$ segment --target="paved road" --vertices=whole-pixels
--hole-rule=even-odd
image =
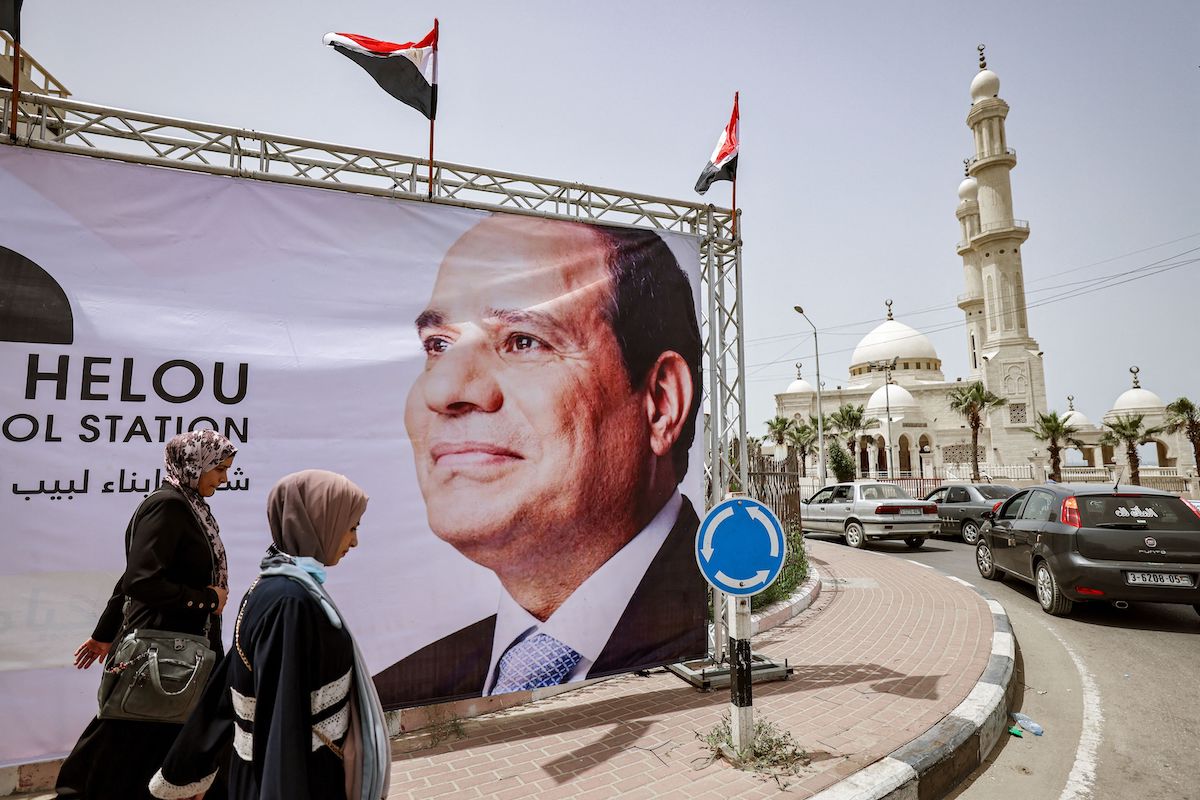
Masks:
[[[1007,738],[954,797],[964,800],[1038,800],[1154,798],[1200,800],[1200,618],[1191,607],[1139,604],[1121,612],[1107,604],[1078,607],[1070,618],[1056,618],[1042,613],[1032,587],[1012,579],[1000,582],[982,580],[974,566],[973,549],[961,542],[937,538],[915,553],[898,542],[873,543],[872,549],[928,565],[972,583],[995,596],[1007,609],[1019,643],[1017,708],[1046,727],[1043,737]]]

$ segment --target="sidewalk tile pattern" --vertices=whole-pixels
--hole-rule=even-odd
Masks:
[[[969,696],[987,665],[993,649],[993,611],[980,595],[936,572],[879,553],[856,551],[828,542],[810,542],[810,554],[825,580],[820,597],[809,611],[754,638],[754,651],[791,663],[796,672],[789,681],[754,685],[755,715],[789,731],[814,760],[811,766],[784,781],[784,795],[805,799],[874,763],[928,731]],[[657,671],[646,677],[627,675],[461,723],[466,735],[435,742],[428,731],[395,741],[391,798],[540,798],[680,798],[777,797],[782,791],[779,782],[712,760],[702,738],[729,711],[727,692],[700,693],[669,673]]]

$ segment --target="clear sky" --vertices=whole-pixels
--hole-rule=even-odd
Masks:
[[[24,46],[81,100],[210,122],[410,154],[426,151],[427,121],[383,93],[358,67],[320,42],[331,29],[400,42],[424,36],[437,14],[442,27],[437,157],[449,161],[673,197],[700,199],[691,189],[740,90],[743,121],[738,200],[743,210],[749,432],[760,436],[799,359],[812,381],[811,331],[791,309],[801,303],[822,332],[822,373],[827,387],[845,383],[851,349],[884,315],[884,299],[894,299],[897,318],[930,334],[951,380],[968,372],[958,295],[963,291],[955,192],[973,142],[965,121],[981,41],[1008,103],[1007,140],[1020,159],[1012,177],[1015,216],[1029,220],[1032,236],[1022,248],[1031,331],[1044,352],[1050,407],[1063,411],[1067,394],[1095,422],[1130,383],[1129,365],[1140,365],[1142,384],[1169,401],[1184,394],[1199,402],[1197,299],[1200,295],[1200,254],[1200,4],[1194,0],[949,2],[607,2],[476,0],[337,3],[295,0],[185,4],[130,0],[115,3],[33,0],[24,4]],[[1158,263],[1177,269],[1130,272],[1131,283],[1088,293],[1097,278]],[[718,183],[704,200],[729,205],[729,183]]]

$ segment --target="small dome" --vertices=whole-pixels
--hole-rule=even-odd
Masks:
[[[802,378],[797,378],[786,388],[786,393],[813,393],[815,390],[811,384]]]
[[[909,326],[893,319],[887,319],[863,338],[853,352],[851,359],[851,369],[871,362],[889,360],[896,357],[902,360],[938,361],[938,356],[932,344],[927,337]]]
[[[1068,394],[1068,411],[1061,418],[1064,425],[1068,425],[1078,429],[1080,429],[1093,426],[1090,420],[1082,413],[1075,409],[1074,404],[1074,396]]]
[[[973,202],[977,200],[979,188],[977,180],[973,177],[966,177],[960,184],[958,188],[958,194],[961,203]]]
[[[1151,391],[1140,387],[1135,387],[1126,391],[1119,396],[1110,410],[1109,415],[1143,414],[1163,411],[1166,405],[1159,396]]]
[[[894,420],[898,412],[912,412],[918,410],[918,405],[909,391],[900,385],[892,383],[880,386],[871,396],[866,405],[865,410],[869,415],[878,417],[883,420],[889,406]]]
[[[972,105],[989,98],[998,96],[1000,85],[999,77],[989,69],[984,69],[977,73],[970,86]]]
[[[1071,426],[1077,429],[1082,429],[1087,427],[1091,427],[1092,423],[1084,414],[1072,408],[1061,418],[1064,424]]]

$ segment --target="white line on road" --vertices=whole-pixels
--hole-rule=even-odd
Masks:
[[[1092,675],[1078,655],[1057,632],[1047,624],[1047,629],[1062,645],[1074,663],[1081,681],[1083,699],[1082,728],[1074,762],[1059,800],[1086,800],[1091,797],[1096,775],[1097,752],[1100,744],[1103,719],[1100,694]]]

